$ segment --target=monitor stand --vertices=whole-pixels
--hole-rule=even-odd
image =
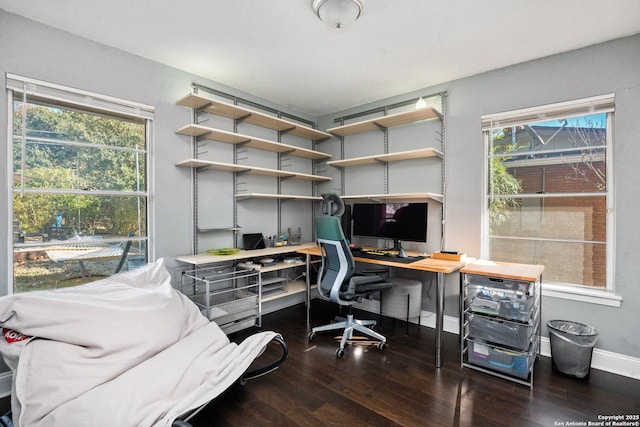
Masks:
[[[402,258],[407,258],[408,256],[404,248],[402,248],[400,240],[394,240],[394,245],[392,249],[392,250],[397,251],[398,251],[397,257]]]

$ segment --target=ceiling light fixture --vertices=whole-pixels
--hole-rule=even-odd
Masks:
[[[332,28],[341,29],[347,27],[358,19],[364,10],[364,0],[313,0],[312,7],[319,19]]]
[[[415,105],[415,108],[418,109],[426,108],[428,104],[427,103],[422,96],[417,101]]]

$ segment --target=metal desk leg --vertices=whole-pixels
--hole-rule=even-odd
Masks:
[[[310,301],[311,285],[310,281],[311,265],[311,255],[306,253],[306,273],[305,277],[306,281],[306,315],[307,329],[310,325]]]
[[[464,273],[459,273],[459,333],[460,355],[460,366],[463,367],[464,365],[464,340],[465,318],[465,298],[464,277]]]
[[[443,336],[444,320],[444,301],[445,297],[444,293],[445,279],[445,274],[440,272],[437,273],[436,300],[436,327],[435,350],[435,364],[436,368],[441,368],[441,352]]]

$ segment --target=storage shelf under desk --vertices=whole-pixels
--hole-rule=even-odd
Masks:
[[[306,262],[295,258],[300,257],[299,250],[317,247],[316,243],[303,243],[303,244],[253,250],[242,250],[232,255],[219,255],[201,254],[180,256],[175,259],[190,264],[193,268],[188,274],[183,272],[183,293],[188,286],[198,286],[207,285],[208,293],[201,305],[210,319],[216,322],[220,319],[226,321],[225,332],[230,333],[261,323],[262,303],[283,299],[284,304],[275,304],[282,306],[293,303],[285,298],[307,292],[306,282],[297,278],[274,276],[277,272],[306,267]],[[234,308],[238,313],[228,313],[227,302],[216,296],[221,294],[217,289],[208,289],[213,280],[207,279],[208,273],[217,274],[217,265],[221,269],[238,269],[252,273],[251,283],[254,288],[246,292],[248,296],[253,295],[259,305],[255,312],[248,313],[257,316],[253,320],[249,317],[242,317],[247,310],[239,303],[232,303],[228,308]],[[250,260],[283,256],[290,257],[292,261],[279,261],[272,265],[263,266]],[[233,295],[234,289],[230,287],[227,295]],[[185,275],[191,280],[185,281]],[[226,291],[222,291],[223,297]]]
[[[259,278],[260,273],[254,270],[237,269],[229,270],[218,270],[210,268],[184,271],[181,278],[181,292],[187,296],[200,310],[207,319],[217,323],[224,332],[229,333],[255,325],[261,326],[261,308]]]
[[[250,250],[241,250],[235,254],[227,255],[213,255],[205,253],[190,255],[184,255],[176,257],[176,260],[182,262],[196,266],[203,266],[209,264],[213,264],[231,261],[237,261],[255,258],[270,257],[286,254],[294,254],[299,251],[318,247],[314,241],[297,245],[290,245],[278,247]]]
[[[262,301],[263,303],[286,297],[293,295],[302,293],[306,292],[306,283],[302,280],[293,280],[287,282],[284,288],[284,292],[269,296],[263,296]],[[312,286],[313,289],[317,286]]]

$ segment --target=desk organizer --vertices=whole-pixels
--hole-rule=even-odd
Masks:
[[[466,253],[451,254],[447,253],[438,252],[434,252],[431,256],[432,258],[445,260],[456,261],[461,261],[466,260],[467,256]]]

